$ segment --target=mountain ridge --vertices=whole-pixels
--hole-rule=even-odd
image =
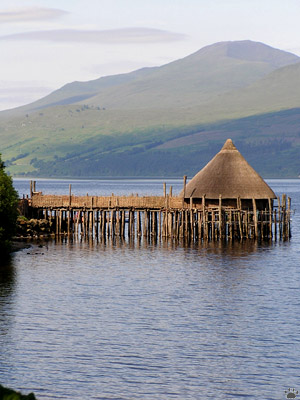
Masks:
[[[103,77],[90,81],[69,83],[40,100],[12,111],[0,113],[1,150],[7,162],[9,171],[14,174],[50,174],[61,177],[63,165],[69,165],[68,177],[72,172],[72,162],[77,163],[74,173],[78,174],[78,165],[84,170],[90,164],[95,174],[109,174],[116,170],[105,167],[101,160],[108,157],[117,164],[116,154],[127,160],[121,170],[125,174],[132,174],[130,153],[140,171],[146,170],[140,163],[150,164],[155,158],[157,167],[161,164],[157,159],[162,153],[168,152],[171,164],[175,162],[170,154],[183,149],[186,165],[190,165],[189,156],[196,157],[192,145],[197,146],[200,157],[211,142],[209,135],[203,135],[203,144],[198,134],[196,143],[191,144],[191,136],[198,131],[212,132],[214,147],[217,142],[213,134],[215,123],[230,127],[229,121],[238,121],[241,127],[245,126],[244,118],[251,117],[264,122],[268,115],[280,114],[285,110],[297,110],[300,106],[300,57],[271,47],[259,42],[245,41],[222,42],[204,47],[191,55],[159,67],[144,68],[130,73]],[[288,140],[292,145],[284,150],[286,159],[299,148],[298,132],[293,133],[289,126],[295,126],[294,118],[300,117],[295,111],[283,119],[287,126]],[[267,143],[260,146],[278,149],[278,137],[286,145],[286,138],[274,127],[276,134],[272,136],[266,129],[262,134]],[[236,138],[259,143],[260,139],[249,127],[245,128],[253,137],[246,138],[242,130]],[[293,161],[293,173],[296,177],[299,173],[298,163]],[[231,132],[223,128],[222,133],[224,142]],[[182,165],[175,168],[173,172],[181,170],[184,174],[185,164],[182,160]],[[265,171],[258,159],[257,164]],[[165,171],[172,171],[165,165]],[[176,148],[173,143],[181,143]],[[278,165],[282,162],[279,156]]]
[[[197,78],[202,86],[205,80],[211,79],[211,85],[220,92],[220,83],[224,84],[224,80],[220,82],[220,76],[216,81],[216,76],[220,75],[218,67],[213,69],[215,62],[221,58],[223,62],[222,67],[224,70],[224,64],[229,62],[229,70],[225,77],[225,81],[230,83],[226,85],[225,89],[233,89],[241,86],[242,81],[245,86],[275,69],[298,62],[300,62],[300,57],[288,52],[276,49],[259,42],[248,41],[224,42],[220,42],[206,46],[190,55],[158,67],[153,67],[143,68],[127,73],[103,77],[89,81],[83,82],[77,81],[69,83],[41,99],[25,106],[19,107],[18,110],[27,112],[39,110],[48,106],[81,103],[85,100],[93,99],[93,103],[97,103],[94,98],[103,95],[107,94],[107,89],[112,88],[119,90],[127,84],[141,85],[141,82],[149,81],[148,87],[155,86],[158,84],[152,79],[167,79],[166,85],[170,85],[170,70],[176,74],[172,81],[177,80],[178,73],[182,78],[182,71],[185,70],[185,75],[193,73],[192,79],[195,84],[195,70],[199,68]],[[241,68],[244,71],[242,77],[237,76],[237,83],[232,70],[232,63],[236,69],[238,73]],[[251,78],[248,69],[252,66],[251,74]],[[249,66],[245,68],[246,62],[249,62]],[[205,74],[201,81],[199,76]]]

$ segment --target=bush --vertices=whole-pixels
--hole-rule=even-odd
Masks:
[[[6,388],[1,385],[0,386],[0,400],[36,400],[35,394],[31,393],[28,395],[23,395],[19,392]]]
[[[6,174],[5,170],[5,166],[0,155],[0,251],[1,255],[7,254],[10,250],[10,243],[12,238],[16,231],[16,223],[18,215],[18,195],[16,191],[13,186],[12,178]]]

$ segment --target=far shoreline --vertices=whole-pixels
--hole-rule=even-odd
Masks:
[[[134,180],[132,181],[141,180],[182,180],[184,175],[180,176],[102,176],[94,177],[96,176],[76,177],[68,177],[70,176],[62,177],[56,177],[34,176],[29,176],[27,177],[15,175],[10,175],[13,180],[15,179],[25,181],[36,180],[45,181],[49,180],[56,181],[71,181],[69,182],[76,181],[99,181],[122,180]],[[261,175],[263,179],[268,180],[299,180],[300,176],[286,177],[270,177]]]

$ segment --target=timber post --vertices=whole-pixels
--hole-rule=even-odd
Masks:
[[[288,232],[288,237],[290,240],[291,236],[291,225],[290,221],[291,211],[291,199],[292,198],[288,197],[288,212],[287,216]]]
[[[182,204],[182,208],[184,208],[184,203],[186,195],[186,187],[187,177],[188,176],[184,175],[183,180],[183,193]]]
[[[254,227],[254,238],[258,238],[258,223],[257,214],[256,201],[253,197],[252,201],[253,207],[253,211]]]

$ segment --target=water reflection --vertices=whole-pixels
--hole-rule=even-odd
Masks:
[[[16,281],[15,272],[15,268],[11,259],[9,259],[2,263],[0,267],[0,335],[7,335],[8,331],[11,324],[13,305],[12,307],[13,298],[15,294],[15,279]]]
[[[110,237],[99,238],[87,236],[88,237],[82,237],[74,235],[57,236],[53,239],[54,243],[67,245],[76,244],[87,245],[90,249],[97,250],[97,248],[120,248],[124,247],[142,249],[156,248],[171,251],[181,248],[185,249],[189,252],[192,250],[207,254],[222,255],[235,258],[244,257],[248,257],[250,254],[263,251],[269,251],[278,246],[283,244],[283,242],[266,241],[260,242],[256,240],[230,241],[204,241],[194,242],[185,240],[163,239],[159,239],[156,237],[144,238],[146,237],[130,238],[124,238],[116,236],[112,238]],[[52,241],[51,238],[47,241],[40,240],[38,243],[48,243]]]
[[[0,270],[0,378],[7,384],[26,391],[35,391],[39,399],[84,399],[104,399],[175,400],[204,398],[227,399],[247,398],[254,399],[278,399],[283,397],[283,388],[299,385],[299,365],[300,351],[299,340],[300,222],[298,212],[293,219],[293,236],[290,242],[264,242],[248,241],[187,243],[183,241],[136,239],[109,238],[102,240],[67,237],[37,243],[30,249],[14,254],[12,263]],[[299,211],[300,188],[299,180],[287,184],[280,181],[274,183],[276,193],[287,192],[293,199],[293,203]],[[104,182],[100,182],[95,191],[102,191]]]
[[[276,398],[270,388],[287,385],[278,378],[284,370],[284,378],[293,377],[293,369],[299,358],[299,351],[294,351],[293,343],[297,340],[297,329],[290,331],[286,319],[297,321],[297,299],[290,283],[299,281],[299,270],[292,265],[282,265],[283,253],[291,244],[258,243],[254,241],[240,242],[210,242],[195,244],[165,240],[156,242],[142,237],[138,240],[108,239],[100,241],[66,236],[53,240],[36,243],[32,248],[14,255],[13,261],[17,267],[17,277],[12,263],[1,270],[0,291],[1,345],[0,373],[5,381],[35,392],[41,400],[59,398],[83,399],[87,392],[91,399],[103,398],[179,400],[200,398],[232,399],[249,396],[253,398]]]
[[[12,259],[10,259],[1,264],[0,267],[0,299],[5,298],[12,295],[13,291],[14,291],[15,279],[15,270]]]
[[[299,257],[299,213],[293,222],[293,237],[291,242],[282,243],[234,242],[206,242],[193,244],[169,240],[159,241],[143,238],[132,240],[117,238],[100,241],[65,237],[36,243],[32,248],[15,254],[11,263],[0,269],[0,379],[9,386],[35,392],[40,400],[58,399],[104,399],[175,400],[207,398],[224,399],[251,398],[278,399],[283,397],[283,388],[299,385],[299,284],[300,280]],[[103,192],[104,182],[94,182],[94,188],[81,188],[86,192]],[[294,203],[299,208],[299,183],[283,190],[288,193],[295,187]],[[50,182],[53,190],[57,190],[57,182]],[[280,192],[283,183],[279,182],[275,191]],[[131,191],[140,193],[140,186]],[[51,192],[44,181],[46,193]],[[153,193],[161,193],[161,183],[158,189]],[[67,184],[59,190],[65,193]],[[116,192],[107,186],[107,192]]]

